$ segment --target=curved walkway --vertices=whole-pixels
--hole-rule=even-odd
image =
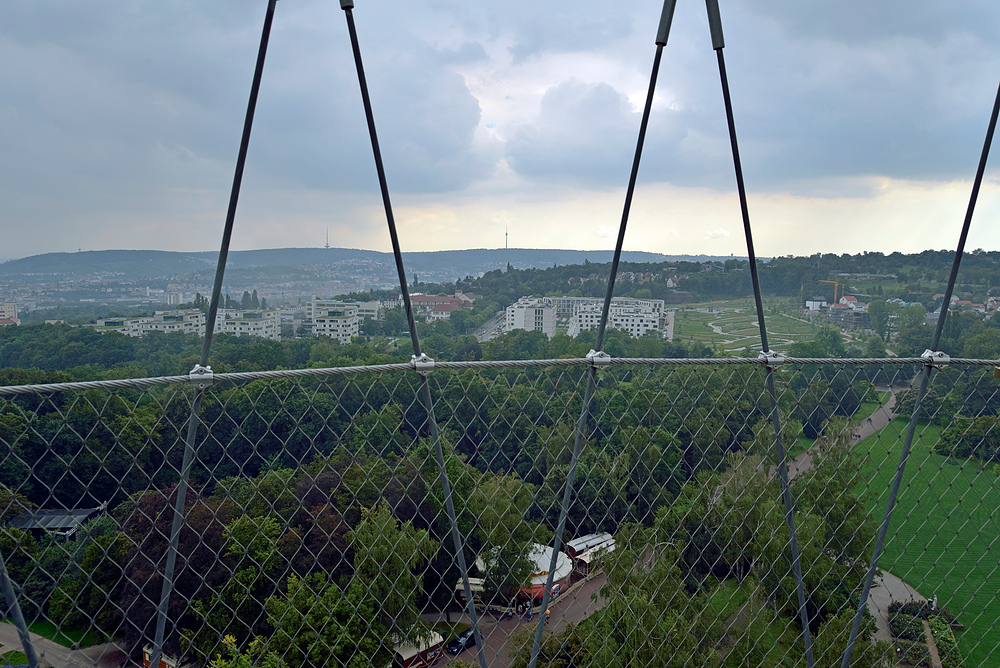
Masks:
[[[911,600],[922,601],[926,600],[917,590],[889,572],[878,570],[869,594],[866,606],[876,621],[876,639],[891,641],[892,637],[888,624],[888,607],[894,602],[903,602]],[[875,388],[879,392],[890,391],[891,395],[885,404],[881,406],[857,427],[859,436],[856,442],[873,435],[890,424],[897,415],[893,409],[896,403],[897,394],[913,385],[912,380],[909,386]],[[789,461],[788,468],[790,479],[812,468],[811,451],[812,447]]]

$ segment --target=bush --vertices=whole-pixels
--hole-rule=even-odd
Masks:
[[[958,668],[962,663],[962,658],[958,648],[957,640],[947,621],[940,617],[934,616],[929,621],[937,648],[944,668]]]
[[[928,601],[913,601],[901,602],[897,601],[892,603],[888,608],[888,612],[891,617],[897,614],[908,615],[928,620],[932,617],[937,616],[941,616],[949,623],[954,622],[955,617],[949,613],[944,608],[939,606],[935,609],[932,603]]]
[[[899,640],[896,644],[897,649],[896,656],[898,663],[916,668],[921,667],[926,668],[930,668],[931,664],[930,655],[928,648],[925,642],[917,642],[913,643]]]
[[[922,619],[918,617],[898,613],[891,616],[889,620],[889,627],[894,637],[916,642],[926,642]]]

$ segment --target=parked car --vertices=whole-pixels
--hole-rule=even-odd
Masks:
[[[473,629],[470,628],[457,636],[445,646],[445,650],[451,654],[456,655],[468,648],[475,646],[476,641]]]

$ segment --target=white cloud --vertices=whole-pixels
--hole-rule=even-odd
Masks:
[[[727,230],[720,228],[706,232],[704,238],[710,240],[724,239],[728,239],[731,235]]]

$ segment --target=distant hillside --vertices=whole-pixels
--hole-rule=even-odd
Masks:
[[[217,252],[178,252],[147,250],[106,250],[71,253],[49,253],[0,263],[0,276],[36,277],[40,279],[56,277],[67,278],[102,275],[126,280],[145,278],[170,278],[214,270]],[[582,251],[555,249],[470,249],[403,253],[408,275],[419,274],[431,280],[452,280],[506,267],[508,263],[517,269],[544,268],[560,265],[609,262],[613,253],[609,250]],[[354,249],[330,248],[290,248],[230,252],[229,267],[234,268],[365,264],[390,270],[394,265],[391,253]],[[630,262],[703,261],[714,259],[729,259],[706,256],[671,256],[641,251],[624,251],[623,260]]]

